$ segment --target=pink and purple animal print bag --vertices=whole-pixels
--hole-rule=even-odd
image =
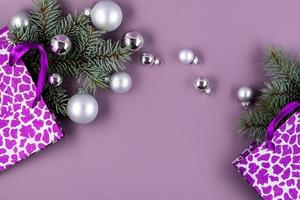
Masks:
[[[5,28],[0,31],[0,172],[15,164],[20,161],[25,159],[32,154],[37,152],[49,145],[56,142],[63,137],[63,133],[42,99],[38,101],[36,105],[32,108],[32,102],[35,98],[36,94],[36,87],[25,65],[21,62],[12,66],[9,65],[9,57],[11,48],[9,47],[8,36],[9,32],[7,28]]]
[[[233,163],[239,172],[257,192],[264,200],[300,200],[300,120],[299,103],[295,103],[298,111],[295,113],[276,130],[275,127],[272,136],[268,138],[268,130],[267,132],[267,140],[261,144],[254,143],[247,148]],[[270,123],[269,130],[274,120]],[[278,118],[282,112],[277,116]]]

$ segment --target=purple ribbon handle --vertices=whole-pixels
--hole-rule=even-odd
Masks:
[[[295,102],[288,103],[276,116],[270,123],[267,129],[266,134],[266,143],[268,147],[269,148],[273,150],[276,148],[272,142],[272,139],[274,135],[274,133],[278,127],[279,124],[284,118],[293,113],[300,110],[300,102],[294,101]]]
[[[43,90],[45,83],[46,74],[48,69],[48,60],[47,53],[43,46],[39,44],[27,43],[22,43],[24,44],[19,44],[15,46],[12,50],[10,54],[9,61],[9,65],[12,66],[20,61],[23,56],[29,51],[32,49],[38,49],[39,51],[41,56],[40,61],[40,70],[38,78],[36,93],[36,96],[33,102],[33,103],[32,107],[36,105],[36,103],[40,100]]]

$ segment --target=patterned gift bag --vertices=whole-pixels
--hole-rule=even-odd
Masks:
[[[0,172],[20,161],[37,152],[49,145],[57,141],[63,137],[63,133],[45,104],[42,98],[33,106],[33,102],[36,97],[36,87],[25,65],[21,62],[19,62],[13,66],[9,65],[9,57],[12,49],[8,43],[8,36],[9,32],[7,28],[0,31]]]
[[[287,109],[287,107],[292,107],[292,111],[295,107],[299,111],[300,104],[293,102],[285,107],[276,118],[278,119],[272,121],[268,129],[266,142],[259,145],[255,144],[246,149],[233,163],[239,172],[257,192],[264,200],[293,200],[300,199],[300,111],[295,113],[276,130],[275,128],[278,122],[284,118],[291,109]]]

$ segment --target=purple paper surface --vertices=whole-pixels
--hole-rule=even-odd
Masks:
[[[84,199],[95,200],[246,200],[261,199],[230,163],[252,142],[237,134],[236,121],[244,112],[236,95],[236,91],[240,86],[247,85],[257,88],[261,88],[266,77],[261,66],[265,48],[271,45],[284,47],[300,61],[300,1],[256,0],[247,1],[235,0],[220,1],[212,0],[187,0],[183,1],[165,0],[117,0],[124,11],[124,20],[120,28],[108,36],[119,40],[126,30],[139,30],[145,37],[145,46],[143,51],[149,51],[162,58],[165,63],[163,67],[148,68],[143,66],[137,61],[126,66],[133,79],[133,88],[128,94],[122,95],[114,94],[108,91],[99,90],[97,98],[99,102],[100,114],[95,122],[86,126],[70,123],[67,119],[63,124],[65,129],[66,137],[57,144],[53,145],[0,175],[0,200],[30,199],[35,200],[80,200]],[[1,10],[0,27],[6,26],[14,13],[31,7],[33,0],[1,0]],[[205,63],[199,66],[187,66],[180,63],[177,58],[177,53],[182,48],[193,48]],[[193,86],[194,78],[199,75],[204,76],[211,80],[213,96],[208,97],[199,93]],[[89,7],[98,0],[62,0],[64,6],[71,10]]]

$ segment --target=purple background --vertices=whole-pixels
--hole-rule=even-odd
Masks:
[[[164,67],[143,68],[138,62],[128,64],[128,71],[132,74],[134,85],[130,93],[123,95],[113,94],[107,91],[98,91],[98,98],[101,109],[101,115],[93,124],[81,126],[66,122],[65,126],[67,135],[65,139],[5,172],[0,175],[0,200],[30,199],[35,200],[83,200],[193,200],[206,199],[251,200],[259,198],[231,165],[231,161],[244,149],[249,141],[244,137],[239,136],[236,131],[236,121],[243,112],[236,97],[236,89],[242,85],[261,87],[265,78],[261,70],[261,64],[264,48],[270,45],[281,46],[298,57],[300,50],[300,24],[299,11],[300,1],[255,0],[249,1],[231,0],[225,1],[199,0],[174,1],[170,0],[118,0],[124,11],[125,18],[121,28],[109,36],[118,39],[125,30],[135,29],[141,31],[146,39],[145,49],[155,53],[165,61]],[[1,14],[0,25],[5,27],[14,13],[31,6],[31,0],[1,0]],[[187,66],[179,63],[176,56],[179,49],[185,47],[193,48],[205,60],[202,66]],[[212,82],[214,95],[210,97],[205,96],[196,91],[192,86],[193,78],[198,75],[207,76]],[[81,9],[93,5],[93,1],[68,0],[63,3],[71,9]]]

